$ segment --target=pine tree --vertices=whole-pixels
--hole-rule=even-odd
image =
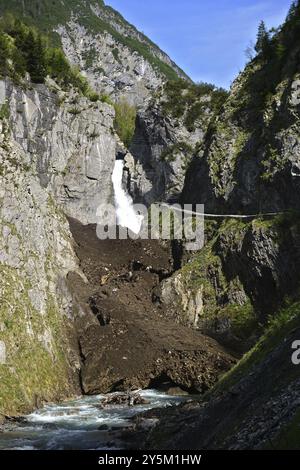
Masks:
[[[297,12],[297,3],[294,1],[290,7],[286,20],[286,21],[290,21],[293,20]],[[299,3],[298,6],[299,8]]]
[[[26,56],[27,68],[33,82],[38,83],[43,83],[47,75],[46,52],[46,48],[43,40],[40,34],[36,34],[34,31],[30,30],[28,34],[27,38],[23,47]]]
[[[268,31],[264,22],[263,20],[259,25],[257,37],[257,41],[255,47],[255,49],[258,54],[263,53],[264,55],[267,51],[269,47],[270,43],[270,35]]]
[[[4,76],[8,74],[8,68],[9,70],[8,64],[8,60],[10,57],[10,51],[9,42],[6,36],[2,31],[0,34],[0,72],[2,76]]]

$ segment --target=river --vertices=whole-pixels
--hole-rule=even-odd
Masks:
[[[153,390],[145,390],[140,393],[142,397],[148,400],[149,404],[132,407],[122,406],[112,406],[102,409],[101,402],[106,396],[102,395],[82,397],[58,404],[48,404],[23,418],[18,422],[6,424],[0,431],[0,450],[97,450],[120,449],[125,447],[115,431],[127,429],[130,425],[130,418],[143,411],[159,407],[161,408],[181,403],[188,397],[175,397]]]

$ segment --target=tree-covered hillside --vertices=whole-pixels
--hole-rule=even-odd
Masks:
[[[44,83],[47,75],[56,80],[58,84],[64,88],[71,86],[77,89],[84,95],[93,100],[99,98],[92,90],[87,81],[79,72],[76,68],[70,65],[61,48],[51,46],[48,38],[33,27],[29,27],[12,15],[8,14],[0,19],[0,76],[4,77],[8,76],[16,82],[20,82],[24,78],[26,73],[29,73],[32,83]]]

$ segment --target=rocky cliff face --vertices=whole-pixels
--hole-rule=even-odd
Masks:
[[[257,219],[252,222],[224,222],[214,231],[212,237],[201,251],[190,255],[189,262],[170,278],[162,283],[160,293],[161,302],[168,307],[169,315],[176,321],[200,330],[214,337],[223,343],[238,351],[246,351],[255,341],[260,332],[259,323],[264,324],[269,316],[275,316],[287,298],[297,298],[299,286],[297,273],[299,269],[299,218],[295,215],[285,215],[270,220]]]
[[[66,287],[65,276],[71,270],[77,270],[77,264],[67,223],[63,215],[54,202],[50,192],[41,187],[35,168],[29,165],[28,156],[19,145],[11,139],[7,122],[1,121],[0,151],[1,185],[1,218],[0,253],[1,285],[0,289],[1,303],[0,328],[1,355],[0,374],[1,379],[0,400],[0,413],[14,413],[38,406],[42,400],[54,400],[80,391],[78,377],[80,366],[80,359],[74,339],[71,296]]]
[[[80,272],[65,214],[76,217],[86,223],[96,221],[97,208],[100,203],[111,200],[112,192],[110,177],[114,166],[117,139],[112,130],[114,112],[111,106],[101,103],[93,103],[75,93],[62,91],[50,79],[47,85],[32,85],[29,81],[25,87],[16,86],[9,80],[2,80],[0,84],[1,128],[1,238],[1,315],[0,319],[1,365],[0,413],[13,413],[35,407],[43,400],[54,400],[81,391],[80,384],[81,357],[77,339],[80,328],[77,318],[83,318],[86,325],[93,322],[93,314],[75,305],[66,278],[68,272]]]
[[[195,146],[202,142],[204,134],[205,124],[191,132],[185,127],[182,119],[176,123],[171,117],[163,114],[160,103],[150,102],[148,108],[138,113],[135,132],[130,150],[133,159],[127,158],[127,168],[130,176],[129,183],[130,190],[137,200],[150,204],[157,201],[178,201],[183,189],[186,172],[194,151]]]
[[[177,202],[180,198],[184,185],[186,174],[194,156],[202,145],[208,128],[219,108],[227,95],[226,91],[204,83],[196,85],[180,80],[169,82],[158,91],[148,103],[138,113],[135,132],[130,148],[131,153],[134,159],[134,164],[129,160],[127,165],[130,176],[129,187],[136,198],[150,204],[156,201],[162,201]]]
[[[234,83],[229,96],[225,102],[219,115],[211,121],[201,144],[188,169],[181,198],[183,203],[204,203],[206,212],[216,214],[253,214],[253,223],[227,223],[215,227],[204,250],[195,256],[189,265],[167,282],[163,290],[163,297],[172,307],[176,317],[195,326],[213,327],[214,332],[226,336],[231,322],[234,309],[247,317],[253,308],[256,315],[260,320],[275,313],[284,299],[297,293],[298,285],[296,273],[298,269],[298,212],[265,219],[258,216],[262,213],[298,210],[299,202],[299,164],[300,160],[299,145],[299,43],[292,18],[283,27],[274,37],[265,56],[261,53],[247,66]],[[220,311],[213,321],[208,319],[212,299],[213,303],[212,312]],[[279,47],[286,49],[283,55],[278,54]],[[175,289],[178,293],[177,297],[171,296]],[[182,306],[173,309],[178,302]],[[224,311],[231,305],[228,312],[224,315]]]
[[[62,45],[65,52],[71,62],[79,66],[95,89],[100,92],[109,94],[113,99],[117,100],[122,97],[127,99],[129,103],[140,106],[163,82],[164,78],[147,60],[137,53],[133,53],[127,46],[122,46],[117,39],[108,33],[104,32],[95,36],[94,32],[87,29],[76,22],[75,18],[65,26],[60,26],[56,29],[61,38]]]
[[[93,103],[75,93],[64,92],[50,80],[48,86],[40,85],[32,87],[29,83],[27,88],[16,87],[10,81],[1,81],[0,86],[1,107],[7,106],[9,114],[7,124],[10,130],[10,137],[12,145],[21,148],[24,153],[24,163],[30,167],[34,166],[41,186],[49,190],[57,202],[69,216],[78,218],[84,223],[95,223],[97,219],[97,209],[100,204],[106,202],[112,202],[112,189],[111,176],[116,155],[116,147],[118,139],[113,130],[114,111],[112,107],[104,103],[99,102]]]
[[[166,379],[189,390],[205,391],[235,362],[214,340],[201,335],[205,332],[238,353],[246,352],[260,336],[270,315],[276,317],[279,326],[286,325],[279,313],[286,301],[294,302],[298,295],[298,276],[300,260],[299,216],[293,212],[266,219],[259,213],[298,209],[300,164],[299,123],[300,102],[299,35],[283,55],[277,51],[269,60],[259,55],[237,79],[226,102],[224,92],[205,84],[198,86],[180,82],[165,85],[166,79],[184,75],[167,56],[119,15],[101,2],[58,1],[53,2],[11,1],[0,0],[0,12],[10,9],[54,35],[53,40],[60,41],[69,59],[81,68],[95,88],[117,100],[122,96],[138,107],[135,134],[129,151],[122,146],[114,130],[114,110],[107,100],[91,100],[70,89],[65,92],[49,77],[44,84],[32,84],[28,77],[21,86],[5,78],[0,81],[0,159],[1,197],[0,268],[1,272],[0,351],[0,413],[14,413],[38,406],[41,400],[51,400],[82,391],[92,393],[128,388],[154,386]],[[245,222],[231,221],[207,224],[206,245],[200,252],[186,255],[186,264],[176,273],[171,272],[169,252],[160,246],[135,243],[111,247],[96,240],[95,227],[84,225],[97,223],[97,207],[104,202],[112,202],[111,176],[117,152],[125,153],[127,185],[136,200],[149,204],[155,201],[203,203],[210,212],[256,213],[253,219]],[[213,404],[192,413],[199,433],[208,424],[216,428],[209,411],[232,409],[231,397],[243,391],[251,397],[255,390],[254,377],[261,381],[270,363],[274,371],[281,351],[288,358],[283,338],[274,329],[270,345],[244,369],[243,362],[238,366],[237,384],[226,396],[212,395]],[[257,417],[242,428],[243,435],[229,435],[225,446],[241,448],[246,445],[245,432],[250,433],[254,447],[265,443],[251,434],[259,421]],[[280,413],[286,397],[291,398],[290,416],[294,415],[295,399],[291,385],[300,386],[288,368],[289,393],[285,395],[283,381],[274,401]],[[269,371],[268,384],[262,387],[260,410],[271,403],[271,379]],[[219,445],[219,435],[212,432],[208,438],[198,441],[212,447]],[[77,257],[65,215],[71,217]],[[297,316],[300,307],[296,302],[286,322]],[[176,442],[186,443],[189,435],[183,431]],[[239,395],[239,407],[250,404]],[[286,331],[289,339],[296,339],[295,332]],[[163,268],[152,263],[164,258]]]
[[[95,90],[101,94],[106,93],[113,102],[123,98],[138,108],[136,130],[131,150],[133,158],[127,157],[128,187],[136,199],[149,203],[159,200],[178,200],[183,188],[185,175],[192,156],[201,144],[209,122],[215,111],[210,102],[214,87],[201,94],[192,96],[188,87],[192,85],[189,79],[175,63],[151,41],[115,11],[100,1],[76,2],[69,0],[63,3],[59,0],[52,4],[42,1],[38,6],[30,0],[24,2],[0,0],[0,14],[9,11],[20,16],[23,21],[36,24],[39,28],[53,35],[53,41],[61,44],[68,59],[81,70]],[[189,105],[184,104],[182,111],[175,119],[170,105],[168,110],[164,109],[164,103],[167,99],[164,86],[167,80],[178,80],[179,77],[188,81],[180,87],[177,94],[178,100],[188,97]],[[201,108],[203,117],[199,120],[197,114],[187,123],[185,118],[189,107],[194,111]],[[70,195],[75,197],[78,186],[69,190]],[[75,112],[77,106],[71,106]],[[70,186],[76,186],[73,181]],[[91,135],[96,134],[91,130]]]
[[[252,449],[290,449],[299,447],[299,415],[297,409],[299,397],[299,370],[291,361],[292,344],[299,336],[299,286],[298,282],[299,258],[299,89],[299,3],[295,2],[295,11],[274,36],[268,36],[268,46],[246,68],[233,85],[230,95],[216,119],[209,127],[203,142],[188,171],[181,200],[190,203],[204,203],[207,212],[218,214],[254,214],[248,222],[231,220],[207,225],[207,239],[205,247],[200,252],[190,256],[189,262],[161,286],[160,301],[169,306],[169,313],[175,320],[206,332],[238,352],[243,352],[255,344],[253,348],[204,400],[197,404],[171,412],[162,418],[163,423],[152,430],[148,444],[153,448]],[[272,217],[259,217],[259,213],[287,211]]]
[[[226,102],[220,115],[207,133],[203,147],[194,160],[190,168],[183,193],[183,201],[200,202],[206,205],[206,210],[231,211],[252,214],[263,212],[297,209],[299,205],[299,162],[300,158],[299,135],[300,92],[299,55],[299,44],[297,39],[281,60],[275,57],[265,62],[260,56],[250,63],[234,83],[229,98]]]
[[[63,91],[53,80],[47,79],[45,84],[32,84],[28,78],[21,87],[7,79],[0,81],[1,131],[1,177],[2,183],[1,228],[1,270],[3,274],[1,285],[1,333],[0,337],[1,377],[5,384],[0,391],[1,414],[11,414],[29,409],[46,400],[56,400],[74,393],[91,393],[130,388],[145,387],[167,378],[173,383],[190,390],[205,390],[215,382],[222,371],[227,370],[234,362],[214,341],[180,326],[174,325],[173,321],[163,322],[167,334],[175,335],[166,352],[163,336],[158,340],[158,332],[151,326],[160,316],[160,309],[152,305],[151,290],[159,281],[159,268],[150,275],[152,280],[148,285],[143,285],[149,274],[145,264],[145,275],[130,276],[130,269],[140,271],[139,262],[134,259],[135,251],[140,261],[143,247],[139,244],[126,260],[113,269],[106,252],[97,265],[98,254],[103,249],[96,237],[96,226],[86,228],[89,239],[76,239],[78,247],[86,249],[95,238],[95,249],[79,261],[74,254],[72,240],[65,215],[78,219],[84,224],[96,223],[99,203],[112,202],[111,176],[117,152],[121,145],[113,129],[114,107],[100,101],[94,102],[81,96],[73,90]],[[136,351],[128,359],[129,369],[119,368],[120,354],[110,355],[111,341],[124,341],[124,358],[133,347],[140,348],[150,344],[141,362]],[[140,306],[148,312],[153,309],[151,321],[145,322],[140,315],[140,310],[132,310],[132,304],[138,301],[139,277],[148,300]],[[116,311],[111,325],[99,317],[104,307],[109,311],[116,304]],[[129,311],[136,317],[137,327],[121,316]],[[113,300],[116,290],[126,299],[119,304]],[[89,283],[81,271],[80,266],[85,267]],[[127,327],[120,334],[120,322]],[[150,266],[154,263],[150,257],[146,264]],[[103,362],[103,355],[106,350],[108,359]],[[112,279],[106,282],[107,271]],[[181,365],[182,354],[186,358]],[[132,298],[128,304],[129,291]]]

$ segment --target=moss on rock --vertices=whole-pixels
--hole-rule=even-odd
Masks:
[[[30,297],[29,292],[32,287],[29,280],[22,277],[16,269],[0,264],[1,277],[4,281],[1,287],[0,328],[0,337],[5,345],[6,353],[6,362],[0,365],[0,413],[12,415],[29,410],[33,407],[44,401],[59,399],[73,393],[69,380],[69,365],[64,352],[63,344],[66,338],[67,326],[56,302],[49,292],[46,302],[46,313],[39,312],[33,307]]]

